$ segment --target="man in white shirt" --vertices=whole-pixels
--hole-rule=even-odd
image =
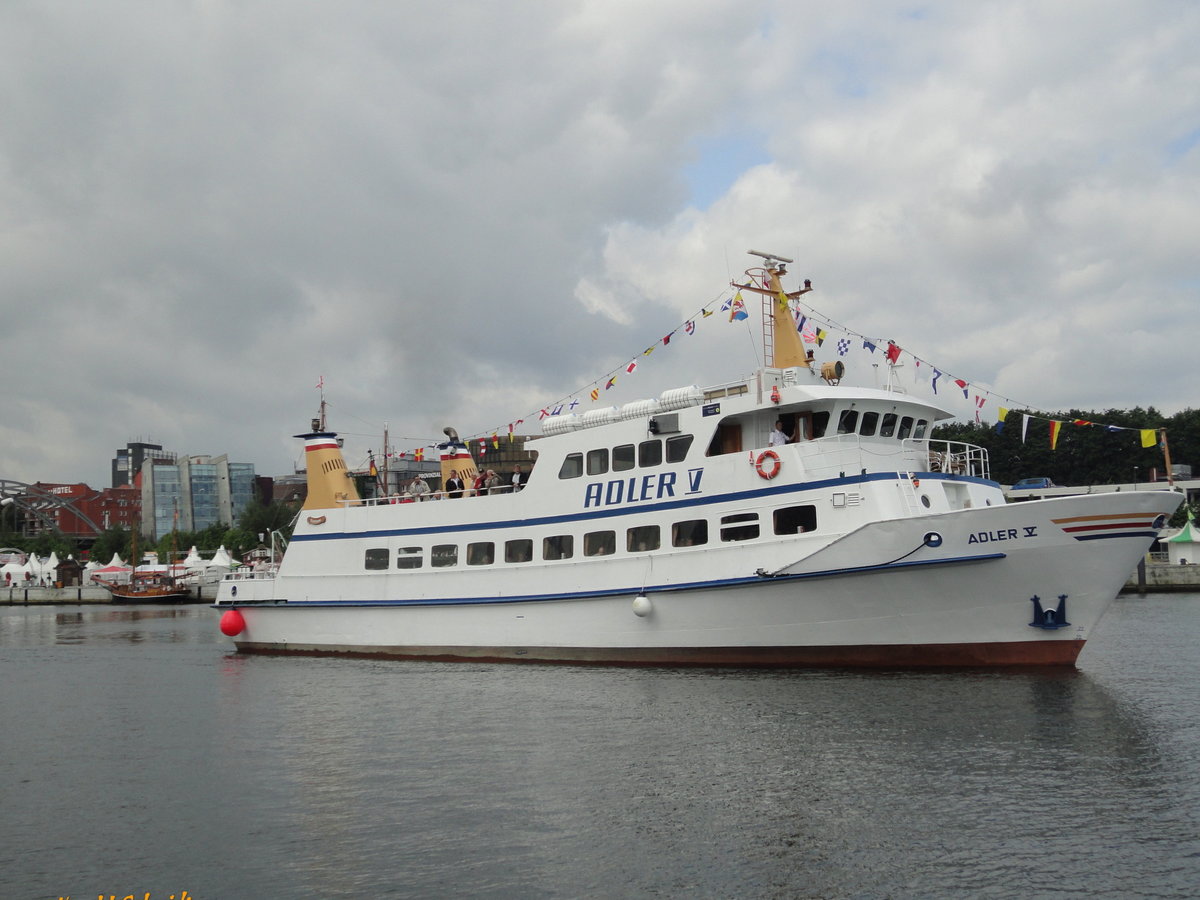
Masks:
[[[782,421],[777,420],[775,424],[774,428],[769,437],[769,447],[786,445],[791,439],[783,430],[783,425]]]

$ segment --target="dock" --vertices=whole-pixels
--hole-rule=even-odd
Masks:
[[[83,586],[55,587],[27,586],[11,586],[0,588],[0,605],[9,605],[14,606],[91,604],[102,605],[113,605],[112,595],[101,587]],[[213,602],[218,587],[214,584],[205,586],[198,591],[200,595],[190,598],[183,604],[207,604]],[[126,602],[114,605],[133,605]]]

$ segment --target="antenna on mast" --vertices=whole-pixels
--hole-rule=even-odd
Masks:
[[[756,250],[750,249],[746,253],[762,258],[765,262],[770,263],[774,262],[788,264],[795,261],[792,259]]]
[[[324,432],[327,430],[326,423],[326,403],[324,395],[324,378],[321,374],[316,387],[320,392],[319,416],[313,419],[311,423],[313,432]]]

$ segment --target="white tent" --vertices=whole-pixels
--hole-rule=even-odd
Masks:
[[[42,574],[47,584],[52,584],[58,581],[58,567],[60,562],[55,551],[52,551],[48,559],[44,562]]]
[[[222,544],[207,565],[211,568],[217,568],[232,569],[235,565],[230,555]]]

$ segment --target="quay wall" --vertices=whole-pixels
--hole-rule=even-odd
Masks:
[[[107,590],[97,587],[38,587],[12,586],[0,588],[0,605],[112,604],[112,598]],[[183,603],[211,603],[216,595],[217,585],[204,585],[199,591],[200,597],[194,596]],[[193,595],[198,590],[193,587]]]
[[[1200,592],[1200,565],[1149,564],[1140,566],[1131,575],[1121,593],[1141,593]]]

